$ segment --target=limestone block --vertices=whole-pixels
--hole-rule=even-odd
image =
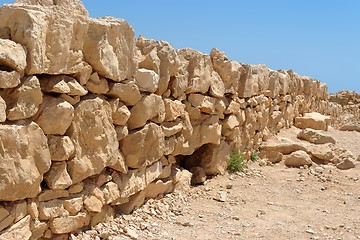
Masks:
[[[112,114],[113,124],[118,125],[125,125],[130,117],[131,114],[127,106],[118,99],[114,99],[109,101],[110,104],[112,109]]]
[[[88,22],[89,26],[83,49],[85,59],[100,76],[119,82],[126,79],[130,79],[135,76],[137,67],[135,55],[135,47],[134,31],[132,27],[124,20],[111,17],[105,17],[97,19],[89,19]]]
[[[294,167],[298,167],[306,165],[310,166],[311,165],[312,165],[311,157],[304,151],[303,150],[300,150],[293,152],[289,155],[285,155],[283,156],[284,162],[286,166]]]
[[[207,145],[206,149],[202,155],[202,156],[199,167],[200,165],[205,171],[207,175],[209,175],[224,174],[226,171],[229,158],[231,152],[231,148],[230,147],[225,141],[221,141],[219,145],[211,144]]]
[[[123,204],[118,206],[117,209],[120,213],[125,214],[129,214],[134,210],[141,207],[144,204],[145,200],[145,191],[141,191],[133,195],[129,198],[129,202]]]
[[[0,88],[13,88],[17,87],[20,83],[20,75],[18,72],[14,71],[9,72],[0,70]]]
[[[157,87],[156,94],[161,95],[165,93],[168,88],[171,77],[175,76],[178,70],[179,64],[179,58],[175,50],[168,42],[145,39],[142,35],[137,40],[137,46],[140,51],[139,58],[139,67],[147,69],[152,70],[159,75],[158,85]]]
[[[73,77],[83,86],[86,85],[89,80],[93,70],[91,66],[85,62],[84,62],[82,67],[79,72],[76,73],[71,75]]]
[[[135,77],[135,81],[140,91],[153,93],[157,90],[160,77],[157,73],[151,70],[149,70],[141,68],[142,69],[138,69],[136,74]]]
[[[71,96],[83,96],[87,94],[88,92],[85,88],[81,86],[79,82],[74,78],[66,75],[57,75],[55,76],[41,76],[40,78],[40,82],[42,91],[49,93],[60,93],[67,94]]]
[[[9,68],[18,72],[23,72],[26,67],[26,50],[22,45],[7,39],[1,39],[0,37],[0,66],[4,66]],[[2,13],[0,10],[0,16],[3,17],[1,14]],[[2,18],[2,20],[2,21],[6,20]]]
[[[53,200],[45,202],[40,202],[38,203],[39,215],[39,219],[42,220],[46,220],[51,219],[57,217],[64,216],[68,216],[69,214],[69,212],[65,209],[63,204],[61,200],[56,200],[58,199],[54,200]]]
[[[6,120],[6,103],[2,97],[0,95],[0,122],[5,122]]]
[[[63,161],[67,160],[74,154],[75,150],[74,144],[68,136],[62,136],[48,135],[48,143],[52,161]]]
[[[282,161],[283,159],[283,154],[279,152],[275,151],[261,151],[259,155],[259,156],[261,159],[265,159],[270,162],[276,164],[274,163],[278,163]]]
[[[265,142],[260,146],[260,150],[263,151],[269,152],[270,151],[279,152],[286,155],[299,150],[302,150],[306,152],[308,151],[309,143],[303,142],[298,141],[296,142],[288,138],[278,137],[274,137]]]
[[[0,125],[0,141],[3,147],[0,150],[0,200],[5,201],[13,201],[28,198],[34,198],[41,191],[40,184],[43,178],[43,174],[49,170],[51,161],[50,154],[47,143],[47,138],[37,124],[32,122],[28,124],[6,125]]]
[[[312,113],[305,113],[303,117],[296,117],[295,120],[295,126],[302,129],[309,128],[316,130],[324,130],[326,131],[331,120],[331,117],[323,115],[319,113],[315,112],[310,112]]]
[[[24,119],[29,118],[35,115],[39,109],[39,105],[43,102],[43,96],[40,88],[40,84],[38,79],[34,76],[29,76],[31,77],[26,77],[22,80],[20,85],[15,89],[7,89],[0,91],[0,95],[4,98],[7,106],[7,119],[12,121],[16,120],[20,120]]]
[[[105,78],[101,77],[100,78],[96,72],[92,74],[91,74],[88,81],[86,82],[86,86],[89,91],[96,94],[104,94],[110,91],[108,82]]]
[[[102,201],[97,198],[94,196],[88,196],[84,198],[84,206],[87,211],[92,212],[101,212],[103,205]]]
[[[30,224],[31,218],[30,216],[26,216],[26,217],[16,223],[10,227],[0,234],[0,239],[12,240],[16,240],[20,239],[29,240],[32,235],[32,233],[30,229]]]
[[[240,123],[236,115],[230,115],[229,117],[224,120],[224,122],[223,127],[227,129],[231,129],[230,130],[240,125]]]
[[[121,173],[115,172],[112,174],[113,180],[117,185],[120,190],[120,196],[121,198],[125,198],[129,197],[137,192],[142,190],[145,189],[146,185],[145,172],[145,168],[141,168],[143,169],[139,169],[129,170],[127,174],[123,174]]]
[[[22,219],[27,215],[27,205],[26,201],[21,201],[23,202],[19,202],[14,205],[12,210],[11,213],[15,218],[14,217],[14,222],[17,222]]]
[[[0,208],[0,231],[1,231],[9,226],[14,222],[15,216],[11,215],[9,211],[4,208]]]
[[[238,93],[239,97],[241,97],[245,98],[260,94],[265,93],[268,88],[269,84],[269,70],[266,65],[260,64],[258,65],[243,65],[244,70],[241,75],[240,81],[238,83]]]
[[[54,162],[51,167],[49,172],[45,174],[44,178],[49,188],[54,190],[61,189],[65,189],[72,185],[72,181],[67,171],[67,166],[66,162]]]
[[[201,112],[209,114],[214,114],[215,112],[215,107],[216,99],[208,96],[206,96],[199,94],[190,94],[188,98],[188,102],[191,103],[192,106],[197,108],[200,109]]]
[[[129,132],[127,126],[115,126],[116,136],[117,134],[117,140],[119,141],[123,140],[127,135],[128,137]]]
[[[81,228],[86,225],[90,224],[90,215],[86,213],[81,212],[74,216],[72,216],[60,217],[52,219],[49,222],[49,227],[53,234],[60,234],[69,233]]]
[[[183,124],[181,122],[177,121],[178,122],[166,122],[161,124],[162,129],[164,133],[165,137],[169,137],[174,135],[182,131],[183,129]]]
[[[227,57],[224,52],[219,51],[218,49],[214,48],[213,50],[212,48],[210,55],[212,62],[212,63],[214,70],[218,73],[222,80],[223,81],[225,93],[230,93],[234,94],[238,92],[238,83],[240,80],[241,75],[244,70],[244,69],[241,64],[235,61],[230,61]]]
[[[25,46],[27,50],[27,65],[25,71],[27,75],[40,74],[46,73],[51,74],[70,74],[80,72],[83,67],[83,45],[84,39],[87,33],[87,21],[88,15],[81,2],[69,1],[60,1],[52,2],[43,6],[39,4],[27,5],[25,0],[18,4],[12,4],[4,6],[0,10],[0,20],[1,18],[0,28],[9,27],[12,40]],[[20,56],[17,54],[11,56]]]
[[[129,130],[139,128],[144,126],[148,120],[150,120],[154,122],[159,123],[163,122],[165,118],[165,107],[164,102],[161,97],[155,94],[151,94],[142,98],[130,111],[131,113],[130,117],[128,121],[128,126]]]
[[[211,61],[210,56],[207,55],[195,50],[187,48],[183,48],[185,49],[180,49],[176,52],[179,56],[180,60],[186,67],[189,75],[188,78],[188,84],[186,92],[187,94],[194,93],[204,93],[208,92],[210,86],[212,81],[212,65]]]
[[[66,190],[58,189],[60,190],[45,190],[41,192],[42,193],[38,195],[37,200],[41,202],[49,201],[54,199],[65,198],[69,196],[69,192]]]
[[[104,205],[101,212],[94,214],[91,218],[90,226],[93,227],[97,225],[99,223],[107,223],[113,220],[115,215],[114,209],[110,206],[108,205]]]
[[[153,123],[149,123],[142,129],[134,132],[130,134],[121,141],[121,150],[125,157],[126,165],[132,168],[136,168],[149,165],[158,160],[163,156],[165,149],[165,137],[161,127]],[[138,150],[141,149],[141,151]]]
[[[335,144],[335,139],[329,135],[325,134],[326,133],[319,132],[309,128],[305,129],[304,129],[298,133],[297,138],[303,140],[311,142],[309,143],[320,144],[331,143]]]
[[[178,100],[164,99],[165,109],[165,117],[164,121],[173,121],[177,119],[179,117],[183,115],[185,110],[185,106],[182,102]]]
[[[74,116],[74,107],[69,103],[63,99],[59,98],[52,97],[48,95],[44,95],[44,100],[40,107],[39,112],[35,120],[36,123],[41,127],[45,134],[64,135],[66,131],[70,126]]]
[[[210,85],[209,94],[213,97],[221,98],[224,97],[225,92],[225,88],[224,83],[221,78],[219,74],[217,72],[213,71],[212,70],[211,79],[211,83]]]
[[[118,98],[128,106],[133,106],[137,103],[139,102],[142,97],[142,96],[137,85],[133,82],[128,82],[126,83],[117,83],[110,85],[110,90],[107,95],[111,97]]]
[[[35,221],[31,223],[31,231],[32,235],[30,239],[38,239],[42,237],[47,228],[48,228],[47,223],[39,221],[40,220],[35,219]]]
[[[102,188],[103,193],[104,191],[105,204],[109,204],[118,199],[122,196],[121,195],[117,184],[113,182],[107,182]]]
[[[172,180],[171,180],[164,182],[162,180],[158,180],[154,182],[149,184],[145,189],[145,198],[155,198],[160,195],[172,192],[174,188]]]
[[[71,215],[76,215],[83,207],[84,200],[82,195],[78,196],[76,196],[68,198],[69,199],[62,200],[62,203],[64,207],[70,214]]]
[[[75,147],[75,155],[73,159],[68,162],[68,170],[73,183],[77,183],[88,177],[99,173],[106,167],[118,164],[119,171],[126,172],[126,169],[121,155],[118,149],[119,144],[117,140],[117,135],[114,127],[112,123],[112,112],[110,104],[106,101],[98,97],[85,100],[76,106],[73,121],[67,132]]]

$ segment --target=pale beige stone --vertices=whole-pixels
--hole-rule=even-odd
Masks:
[[[120,146],[121,150],[125,157],[126,165],[132,168],[137,168],[143,166],[147,166],[160,159],[163,155],[165,151],[165,137],[161,127],[153,123],[149,123],[142,129],[134,132],[130,134],[122,140]],[[141,149],[141,151],[138,150]]]
[[[75,105],[80,102],[80,96],[70,96],[66,94],[60,94],[59,97],[63,99],[69,103],[74,106]]]
[[[139,69],[138,69],[136,74],[135,77],[135,81],[140,91],[153,93],[156,92],[160,78],[160,76],[155,72],[151,70],[141,68]]]
[[[94,196],[86,196],[84,199],[84,205],[85,209],[89,211],[90,212],[101,212],[101,210],[103,206],[102,202],[97,198]]]
[[[28,214],[27,211],[27,203],[25,201],[21,201],[23,202],[16,203],[13,207],[11,214],[15,217],[14,222],[17,222],[23,218]]]
[[[118,211],[123,214],[129,214],[134,210],[141,207],[144,204],[145,200],[145,191],[141,191],[133,195],[129,198],[129,202],[119,205],[117,208]]]
[[[73,119],[74,115],[74,107],[69,103],[63,99],[59,98],[52,97],[48,95],[44,95],[44,100],[40,107],[39,112],[35,120],[36,123],[41,127],[45,134],[64,135],[66,131],[69,127]]]
[[[286,155],[299,150],[303,150],[303,151],[307,152],[309,146],[306,142],[294,141],[288,138],[280,137],[274,137],[263,143],[260,147],[261,151],[266,151],[266,152],[270,151],[279,152]]]
[[[5,122],[6,120],[6,103],[2,97],[0,95],[0,122]]]
[[[29,216],[27,216],[25,217],[13,225],[0,234],[0,239],[13,240],[18,240],[20,239],[29,240],[32,234],[31,230],[30,229],[30,225],[31,217]]]
[[[261,151],[259,155],[260,158],[263,159],[264,159],[272,163],[278,163],[282,161],[283,159],[283,154],[279,152],[275,151]]]
[[[18,72],[14,71],[9,72],[0,70],[0,88],[13,88],[17,87],[20,83],[20,75]]]
[[[177,192],[189,192],[190,190],[191,181],[192,177],[192,173],[184,169],[181,170],[176,168],[177,169],[174,169],[173,173],[174,191]]]
[[[150,120],[154,122],[159,123],[163,122],[165,119],[165,107],[164,102],[161,97],[155,94],[151,94],[142,98],[130,111],[131,113],[130,117],[128,121],[128,126],[129,130],[139,128],[144,126],[148,120]]]
[[[113,220],[115,215],[115,211],[114,210],[111,206],[107,205],[104,205],[101,211],[101,212],[95,214],[91,216],[91,219],[90,226],[93,227],[100,223],[107,223]]]
[[[54,218],[49,221],[49,227],[51,231],[55,234],[60,234],[69,233],[81,228],[86,225],[90,224],[90,215],[86,213],[80,212],[80,213],[74,216],[70,216]]]
[[[325,134],[326,133],[319,132],[309,128],[305,129],[304,129],[298,133],[297,138],[308,141],[315,144],[320,144],[331,143],[335,144],[335,139],[329,135]]]
[[[117,184],[113,182],[107,182],[102,188],[103,193],[104,191],[105,204],[109,204],[113,202],[121,197],[120,191]]]
[[[269,82],[269,73],[270,71],[267,66],[263,64],[258,64],[260,65],[243,65],[244,70],[241,75],[240,81],[238,83],[238,96],[241,97],[245,98],[253,96],[264,93],[268,90]]]
[[[146,168],[145,173],[145,180],[147,186],[149,184],[159,177],[162,172],[163,168],[162,167],[162,162],[160,161],[158,161],[154,163]]]
[[[110,90],[107,95],[111,97],[118,98],[128,106],[133,106],[141,100],[142,96],[137,85],[133,82],[128,82],[126,83],[117,83],[110,85]]]
[[[331,117],[323,115],[319,113],[315,112],[310,112],[312,113],[305,113],[303,117],[296,117],[295,120],[295,126],[302,129],[309,128],[316,130],[327,130],[328,128],[328,126],[331,120]]]
[[[108,102],[110,103],[112,110],[112,114],[113,124],[118,125],[125,125],[130,117],[131,114],[127,106],[118,99],[115,99]]]
[[[197,108],[200,109],[201,112],[209,114],[213,114],[215,113],[215,109],[216,99],[208,96],[206,96],[199,94],[190,94],[188,98],[188,102],[191,103],[192,106]]]
[[[15,217],[12,215],[10,214],[6,216],[0,221],[0,231],[1,231],[6,228],[8,227],[12,224],[13,224]]]
[[[230,130],[235,128],[236,127],[240,125],[240,123],[236,115],[230,115],[229,117],[224,120],[224,125],[223,123],[224,128],[230,129]]]
[[[54,76],[42,76],[40,79],[41,87],[42,91],[49,93],[60,93],[67,94],[71,96],[83,96],[87,94],[88,92],[85,88],[81,86],[79,82],[74,78],[66,75],[56,75]]]
[[[339,129],[339,130],[344,131],[356,131],[360,132],[360,124],[346,124],[342,125]]]
[[[92,68],[88,63],[84,62],[82,63],[83,67],[76,73],[72,75],[82,86],[87,85],[87,83],[90,79],[90,77],[92,73]]]
[[[170,137],[182,131],[183,130],[183,126],[182,122],[178,121],[176,122],[166,122],[161,124],[162,129],[164,133],[165,137]]]
[[[112,112],[110,104],[106,101],[96,96],[95,98],[82,101],[75,109],[74,119],[67,133],[67,134],[71,139],[75,147],[75,155],[73,159],[68,162],[68,170],[73,183],[77,183],[90,176],[100,173],[105,167],[119,164],[118,169],[120,171],[126,172],[126,169],[120,153],[118,149],[119,144],[117,140],[117,135],[114,127],[112,123]]]
[[[55,199],[64,198],[69,196],[69,192],[66,190],[58,189],[60,190],[44,190],[40,195],[39,193],[38,198],[37,196],[38,201],[42,202],[49,201]]]
[[[32,235],[30,239],[32,240],[34,239],[38,239],[42,237],[45,231],[48,227],[46,222],[42,222],[36,219],[34,222],[31,222],[31,231]]]
[[[88,81],[86,82],[86,86],[89,91],[96,94],[104,94],[108,92],[110,90],[108,82],[105,78],[101,77],[100,78],[96,72],[92,74],[91,74]]]
[[[71,194],[80,193],[84,188],[84,183],[82,182],[75,184],[69,187],[68,192]]]
[[[232,100],[228,105],[226,109],[224,111],[225,114],[235,114],[239,112],[241,108],[241,107],[240,103],[236,102],[238,101]]]
[[[4,98],[7,106],[7,120],[19,120],[29,118],[35,115],[39,109],[39,105],[43,102],[43,95],[40,88],[40,84],[38,78],[34,76],[30,76],[22,79],[21,84],[15,89],[7,89],[0,91],[0,95]]]
[[[0,125],[0,141],[4,147],[0,149],[0,199],[3,201],[13,201],[28,198],[34,198],[41,191],[40,184],[42,182],[43,174],[49,170],[51,162],[49,149],[47,143],[47,138],[37,124],[33,122],[28,124],[6,125]]]
[[[140,51],[139,58],[139,68],[144,68],[150,70],[152,70],[159,75],[158,84],[156,94],[163,95],[167,91],[171,77],[175,76],[178,70],[179,64],[179,58],[175,50],[168,42],[145,39],[142,35],[138,37],[136,45]]]
[[[56,1],[56,3],[48,0],[49,4],[44,5],[36,4],[32,5],[16,4],[6,5],[0,9],[0,20],[1,18],[0,28],[9,27],[12,40],[25,46],[27,50],[27,65],[25,70],[27,75],[47,73],[50,74],[70,74],[80,72],[83,67],[83,43],[87,33],[87,19],[88,15],[81,2],[67,1]],[[25,59],[16,61],[17,64],[24,63]],[[20,53],[12,56],[24,56],[24,53]]]
[[[153,182],[148,185],[147,186],[144,191],[145,191],[145,197],[148,198],[155,198],[160,195],[172,192],[174,188],[172,180],[171,180],[164,182],[162,180],[158,180],[154,182]]]
[[[82,195],[73,197],[63,200],[62,199],[62,203],[65,209],[72,215],[76,215],[83,207],[84,201],[82,196],[80,196]]]
[[[2,207],[0,209],[0,222],[4,219],[10,214],[8,210]]]
[[[72,183],[70,176],[67,171],[67,166],[66,162],[53,162],[49,172],[45,174],[44,178],[49,188],[55,190],[68,188]]]
[[[65,209],[63,204],[61,200],[56,200],[58,199],[44,202],[40,202],[38,203],[39,215],[39,219],[42,220],[48,220],[57,217],[64,216],[68,216],[69,214],[69,212]]]
[[[283,158],[284,162],[286,166],[295,167],[299,167],[301,166],[308,165],[308,166],[312,165],[311,157],[304,151],[303,150],[300,150],[293,152],[289,155],[284,155]]]
[[[179,117],[183,115],[185,110],[185,106],[182,102],[178,100],[164,99],[165,109],[165,117],[164,121],[173,121],[177,119]]]
[[[36,219],[39,218],[39,214],[38,207],[36,200],[32,199],[30,200],[28,200],[27,208],[27,212],[28,212],[32,219]]]
[[[228,161],[230,156],[231,150],[230,146],[226,142],[222,140],[219,145],[211,144],[209,144],[203,154],[200,163],[199,167],[200,166],[204,169],[207,175],[210,175],[223,174],[226,172]]]
[[[117,140],[119,141],[123,140],[126,136],[128,136],[129,133],[128,128],[127,126],[115,126],[115,130],[117,135]]]
[[[68,136],[64,136],[48,135],[48,143],[52,161],[65,161],[67,160],[74,154],[75,150],[74,144]]]
[[[8,67],[19,72],[23,71],[25,68],[27,63],[26,62],[26,50],[22,45],[7,39],[1,39],[0,37],[0,65]],[[2,18],[2,23],[5,19]],[[0,11],[0,15],[1,17],[1,13]]]
[[[119,82],[126,79],[130,79],[135,76],[137,67],[135,55],[135,47],[134,30],[125,20],[109,17],[105,17],[97,19],[89,19],[88,22],[89,26],[87,36],[84,43],[83,51],[85,56],[85,60],[89,63],[98,74],[106,78]]]

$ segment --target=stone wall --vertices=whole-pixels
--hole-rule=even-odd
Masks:
[[[189,180],[188,172],[179,169],[199,167],[209,175],[225,173],[229,156],[232,151],[241,151],[249,155],[258,149],[261,142],[283,129],[293,125],[294,118],[308,112],[315,111],[336,117],[341,115],[342,107],[336,103],[329,103],[326,84],[297,74],[293,71],[273,70],[264,65],[248,65],[229,60],[222,51],[215,49],[208,55],[192,49],[174,49],[168,42],[145,39],[142,35],[135,41],[133,28],[126,21],[109,17],[92,19],[79,1],[23,0],[0,8],[0,214],[0,239],[36,239],[63,236],[78,229],[112,219],[115,212],[128,213],[148,199],[172,191],[182,178]]]

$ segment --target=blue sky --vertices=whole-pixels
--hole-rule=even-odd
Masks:
[[[331,93],[342,89],[353,90],[360,92],[360,49],[360,0],[253,0],[249,1],[235,0],[188,0],[170,1],[160,0],[154,1],[82,0],[92,17],[113,16],[127,20],[134,28],[137,36],[141,34],[148,38],[164,40],[169,42],[176,48],[190,47],[208,54],[214,46],[225,52],[229,58],[240,62],[253,64],[264,63],[273,69],[291,69],[302,75],[307,75],[327,83]],[[13,1],[0,0],[1,4]]]

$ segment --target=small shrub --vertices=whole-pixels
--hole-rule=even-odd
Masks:
[[[254,162],[258,161],[259,159],[258,155],[258,151],[256,151],[252,153],[250,157],[251,161]]]
[[[228,164],[228,170],[231,172],[236,172],[243,171],[245,168],[247,163],[245,159],[245,157],[243,153],[236,152],[232,152],[234,153],[231,153],[230,158]]]

